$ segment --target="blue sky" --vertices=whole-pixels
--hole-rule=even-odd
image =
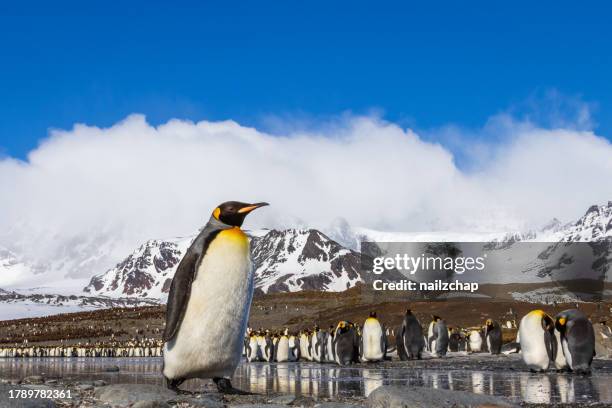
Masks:
[[[106,127],[136,112],[145,114],[154,125],[175,117],[196,120],[234,119],[239,123],[273,131],[278,120],[319,121],[347,112],[362,114],[376,111],[389,121],[424,131],[451,124],[470,129],[480,129],[490,117],[504,111],[545,121],[552,115],[540,114],[551,109],[572,116],[575,105],[586,103],[593,114],[596,132],[608,138],[612,135],[612,27],[609,23],[610,4],[593,2],[589,7],[573,2],[415,2],[240,2],[217,4],[210,2],[186,2],[174,7],[154,2],[76,2],[0,4],[0,154],[23,158],[53,128],[70,128],[76,121]],[[550,101],[550,93],[561,96]]]

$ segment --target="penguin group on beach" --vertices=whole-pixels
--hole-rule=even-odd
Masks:
[[[264,361],[273,362],[309,361],[321,363],[335,363],[339,365],[346,365],[354,363],[384,361],[387,357],[388,348],[386,331],[384,327],[378,320],[375,312],[372,312],[362,327],[349,321],[341,321],[335,326],[330,326],[328,330],[324,330],[316,326],[312,329],[302,330],[298,333],[290,334],[287,328],[281,333],[272,333],[268,330],[261,329],[257,330],[247,329],[247,335],[244,340],[244,349],[243,354],[248,362]]]
[[[20,358],[72,357],[161,357],[163,342],[159,339],[146,338],[140,339],[133,338],[125,341],[114,341],[106,343],[96,342],[97,343],[83,342],[79,342],[72,344],[34,346],[24,345],[8,347],[4,347],[0,346],[0,358],[7,358],[11,357]]]
[[[579,373],[590,373],[592,361],[595,355],[595,338],[593,326],[584,313],[577,309],[569,309],[559,313],[553,318],[541,310],[533,310],[522,318],[517,336],[517,341],[520,345],[520,350],[524,363],[533,371],[544,371],[553,366],[558,370],[569,370]]]
[[[317,326],[313,329],[302,330],[296,334],[289,334],[288,328],[281,334],[272,333],[268,330],[250,331],[244,343],[246,360],[250,362],[261,361],[285,362],[290,361],[310,361],[343,365],[391,360],[390,354],[396,351],[400,360],[422,359],[426,350],[432,358],[445,356],[448,352],[487,353],[494,355],[504,355],[520,353],[525,364],[530,370],[543,371],[553,367],[558,370],[570,370],[579,373],[588,373],[595,353],[595,336],[592,324],[582,312],[576,309],[566,310],[552,318],[540,310],[531,311],[522,318],[515,341],[503,342],[503,329],[499,322],[488,318],[482,326],[464,329],[447,326],[445,320],[434,314],[425,332],[416,316],[408,308],[399,327],[395,330],[388,329],[378,320],[376,312],[372,312],[362,326],[344,320],[326,330],[322,330]],[[394,347],[389,346],[389,334],[395,338]],[[270,350],[271,356],[263,348]]]
[[[287,328],[281,333],[262,328],[258,330],[247,329],[247,334],[244,340],[243,355],[248,362],[282,362],[307,361],[345,365],[356,363],[378,362],[391,359],[390,355],[395,351],[400,360],[423,359],[423,352],[427,351],[430,357],[443,357],[449,352],[458,352],[502,354],[502,330],[500,324],[489,318],[481,328],[463,329],[447,326],[445,320],[434,314],[425,335],[421,323],[409,308],[405,313],[402,323],[396,330],[387,328],[378,320],[376,312],[371,312],[362,326],[348,321],[341,321],[335,326],[330,326],[328,330],[323,330],[316,326],[312,329],[304,329],[292,334]],[[388,337],[394,337],[395,341],[392,347]],[[505,354],[519,351],[510,349]]]

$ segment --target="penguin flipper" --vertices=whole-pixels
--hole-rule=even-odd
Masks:
[[[180,262],[178,266],[171,284],[168,299],[166,311],[166,324],[163,338],[165,342],[171,341],[176,335],[183,319],[190,296],[191,286],[194,280],[200,260],[205,254],[211,242],[222,229],[217,226],[212,225],[210,221],[193,242]]]
[[[167,342],[174,338],[182,321],[186,308],[195,272],[195,268],[199,255],[194,251],[189,250],[183,258],[180,263],[172,282],[168,298],[166,313],[166,324],[164,334],[164,341]]]
[[[557,349],[557,340],[554,334],[553,334],[548,331],[547,330],[544,334],[544,338],[546,350],[550,361],[555,361],[558,350]]]

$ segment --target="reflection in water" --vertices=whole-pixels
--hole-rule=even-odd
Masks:
[[[545,375],[536,376],[524,375],[520,375],[520,383],[521,395],[524,396],[525,401],[531,403],[550,403],[551,387],[549,378]]]
[[[477,394],[484,394],[484,381],[484,373],[482,372],[473,372],[471,376],[472,382],[472,392],[473,392]]]
[[[368,397],[372,391],[381,386],[384,385],[384,377],[381,370],[362,369],[363,393],[364,396]]]
[[[234,386],[260,393],[270,392],[303,395],[331,396],[344,395],[368,395],[380,385],[423,386],[440,389],[461,390],[508,397],[516,401],[525,401],[529,403],[581,403],[598,401],[612,404],[612,373],[597,373],[591,376],[580,376],[563,373],[532,373],[524,371],[497,370],[493,371],[477,371],[466,369],[437,370],[411,367],[407,368],[397,367],[381,368],[374,365],[363,368],[326,365],[315,363],[302,362],[298,363],[244,363],[239,366],[233,378]],[[145,383],[163,385],[164,381],[160,373],[162,362],[160,358],[42,358],[27,359],[0,359],[0,372],[3,378],[22,378],[29,375],[42,374],[49,378],[62,377],[68,379],[89,380],[102,379],[109,383]],[[185,383],[184,388],[194,391],[201,390],[205,381],[192,380]],[[119,372],[105,372],[106,367],[115,365],[121,368]]]

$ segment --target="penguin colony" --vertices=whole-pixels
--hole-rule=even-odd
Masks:
[[[448,352],[463,352],[499,354],[521,353],[522,359],[531,371],[544,371],[550,369],[588,373],[595,354],[595,336],[592,324],[580,310],[570,309],[551,317],[541,310],[531,311],[521,319],[516,341],[502,344],[502,326],[492,319],[486,320],[483,326],[467,329],[448,327],[441,317],[433,315],[425,333],[421,324],[411,310],[407,310],[400,326],[394,329],[387,328],[379,321],[375,312],[371,313],[362,326],[344,320],[325,330],[317,326],[294,333],[286,329],[281,333],[263,329],[255,330],[248,328],[243,345],[243,357],[249,362],[283,362],[306,361],[344,365],[362,362],[374,362],[390,359],[389,355],[395,351],[401,360],[420,359],[426,350],[434,357],[442,357]],[[127,341],[104,343],[77,343],[72,345],[32,346],[25,344],[18,346],[0,347],[0,358],[89,357],[162,357],[164,350],[162,340],[150,338],[132,339]],[[394,345],[389,341],[389,337],[395,337]]]
[[[243,355],[248,362],[277,362],[308,361],[346,365],[354,363],[374,362],[390,359],[389,354],[396,351],[400,360],[421,359],[425,350],[434,357],[443,357],[449,352],[489,353],[493,355],[519,353],[529,369],[535,371],[543,371],[550,368],[588,374],[595,352],[595,338],[592,324],[582,312],[576,309],[566,310],[552,318],[540,310],[531,311],[521,320],[516,341],[502,344],[502,325],[491,319],[487,319],[482,327],[466,329],[448,327],[443,318],[433,315],[426,331],[409,308],[397,329],[389,329],[379,322],[375,312],[371,313],[362,326],[344,320],[324,330],[316,326],[312,329],[303,330],[291,334],[287,328],[281,333],[263,329],[256,330],[248,329],[244,342]],[[391,344],[387,338],[395,336],[395,345]]]
[[[99,343],[78,343],[70,345],[34,346],[25,345],[10,347],[0,347],[0,358],[39,357],[148,357],[161,357],[163,353],[162,351],[163,343],[160,339],[132,339],[128,341],[121,342]]]

